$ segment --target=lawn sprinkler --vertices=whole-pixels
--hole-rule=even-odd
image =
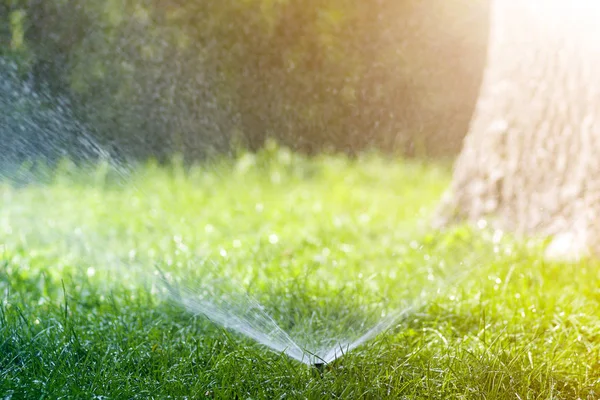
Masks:
[[[318,371],[321,373],[322,373],[326,365],[326,363],[322,362],[316,362],[318,363],[314,363],[313,366]]]
[[[319,377],[323,377],[323,375],[325,368],[328,365],[324,362],[317,362],[312,364],[313,370],[317,373]]]
[[[337,358],[331,361],[319,360],[311,364],[313,371],[319,375],[319,377],[323,377],[323,374],[327,371],[332,371],[336,366],[337,362],[340,358]]]

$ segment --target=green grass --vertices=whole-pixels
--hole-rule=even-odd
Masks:
[[[307,160],[280,149],[200,168],[143,166],[122,178],[101,167],[87,174],[66,168],[52,183],[0,188],[0,398],[228,398],[324,398],[589,399],[600,397],[600,265],[588,261],[574,265],[543,262],[538,245],[520,244],[498,233],[459,227],[443,232],[432,231],[424,224],[450,179],[446,167],[367,156],[355,161],[329,156]],[[230,292],[247,292],[260,301],[277,322],[299,340],[310,341],[360,331],[360,323],[373,324],[385,312],[408,305],[417,306],[389,330],[332,364],[321,377],[309,368],[188,312],[152,280],[158,267],[175,280],[200,292],[211,290],[219,297]]]

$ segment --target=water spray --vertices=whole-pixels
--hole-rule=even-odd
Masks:
[[[245,294],[238,298],[228,296],[219,304],[215,299],[224,297],[211,294],[206,298],[200,297],[199,291],[179,284],[172,284],[160,268],[156,267],[161,282],[170,298],[181,305],[195,315],[203,315],[217,325],[252,339],[263,345],[268,349],[279,354],[284,354],[297,361],[308,366],[321,376],[336,361],[353,350],[385,331],[391,328],[402,319],[428,303],[429,296],[420,296],[412,301],[408,306],[390,313],[366,330],[358,338],[354,337],[340,338],[334,346],[325,346],[316,351],[309,351],[301,346],[286,332],[282,329],[257,301]],[[454,275],[450,279],[446,279],[442,282],[445,286],[462,278],[469,275],[470,269]]]

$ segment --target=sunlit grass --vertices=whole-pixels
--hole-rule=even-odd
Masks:
[[[0,186],[0,395],[15,398],[93,398],[163,398],[167,397],[214,398],[597,398],[600,394],[600,298],[598,265],[589,261],[574,265],[545,263],[536,245],[520,245],[497,232],[459,227],[446,232],[433,232],[424,224],[450,179],[448,168],[367,156],[355,161],[329,156],[308,160],[283,150],[271,149],[260,154],[191,169],[146,165],[122,177],[100,168],[89,174],[65,168],[50,185]],[[321,376],[306,367],[187,312],[173,299],[165,298],[152,278],[158,268],[201,291],[204,284],[216,282],[256,297],[281,326],[298,337],[323,338],[356,327],[361,317],[371,323],[396,307],[412,303],[418,306],[388,331],[329,366]]]

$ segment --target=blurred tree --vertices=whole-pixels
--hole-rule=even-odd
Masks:
[[[23,46],[29,56],[12,55],[20,60],[28,59],[27,68],[37,85],[48,87],[55,95],[70,99],[79,118],[92,128],[100,143],[125,157],[168,159],[177,152],[194,161],[216,152],[230,151],[232,140],[258,150],[269,136],[302,151],[313,152],[328,148],[352,153],[371,147],[407,154],[451,155],[458,148],[475,100],[484,53],[486,12],[484,0],[453,0],[449,7],[446,0],[379,0],[368,2],[353,0],[211,0],[197,1],[151,0],[0,0],[0,4],[11,13],[22,12]],[[0,30],[0,50],[5,54],[18,30]]]
[[[474,118],[462,152],[456,164],[453,183],[441,207],[442,223],[457,219],[475,220],[492,217],[499,227],[522,233],[554,237],[547,250],[549,257],[578,258],[590,253],[600,254],[600,179],[600,116],[597,111],[600,98],[600,79],[596,70],[600,60],[600,3],[586,0],[495,0],[493,6],[489,57],[484,82]]]

